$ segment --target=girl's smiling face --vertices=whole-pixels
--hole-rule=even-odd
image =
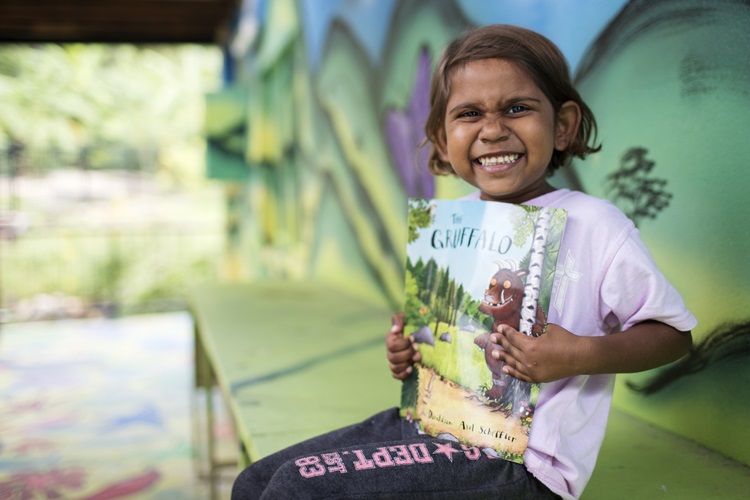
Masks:
[[[443,136],[436,146],[441,158],[450,164],[457,175],[481,191],[481,199],[517,203],[522,203],[554,189],[547,183],[547,171],[554,149],[565,150],[577,132],[581,114],[577,104],[571,101],[563,103],[557,115],[551,102],[528,75],[513,63],[502,59],[483,59],[469,62],[455,70],[451,79],[451,92],[447,103]]]

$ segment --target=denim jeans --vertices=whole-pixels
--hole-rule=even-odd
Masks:
[[[360,423],[330,432],[295,445],[253,463],[240,473],[233,486],[231,500],[270,499],[329,499],[334,498],[425,499],[559,499],[520,464],[492,457],[477,448],[467,447],[455,442],[419,434],[413,425],[399,418],[398,409],[394,408],[377,414]]]

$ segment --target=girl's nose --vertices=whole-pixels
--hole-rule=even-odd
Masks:
[[[506,140],[510,134],[509,130],[505,126],[502,118],[492,119],[494,118],[487,118],[484,122],[479,137],[481,141],[488,142],[494,142]]]

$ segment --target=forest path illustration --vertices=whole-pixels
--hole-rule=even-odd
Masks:
[[[528,440],[528,427],[524,426],[519,416],[508,416],[499,409],[495,412],[486,412],[487,407],[492,402],[479,393],[465,388],[443,377],[428,367],[418,365],[418,400],[415,409],[424,431],[430,434],[450,433],[462,443],[470,442],[480,448],[496,448],[500,442],[507,454],[523,454]]]

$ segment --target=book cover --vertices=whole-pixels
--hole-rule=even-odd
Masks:
[[[566,218],[565,210],[485,201],[409,199],[408,236],[405,288],[405,336],[412,335],[422,356],[413,373],[403,384],[400,416],[418,424],[421,430],[433,436],[452,438],[467,446],[477,447],[494,456],[521,463],[531,430],[539,385],[521,381],[501,372],[504,364],[490,356],[491,349],[502,347],[491,343],[489,334],[501,324],[507,324],[527,335],[538,336],[544,333],[558,255]]]

